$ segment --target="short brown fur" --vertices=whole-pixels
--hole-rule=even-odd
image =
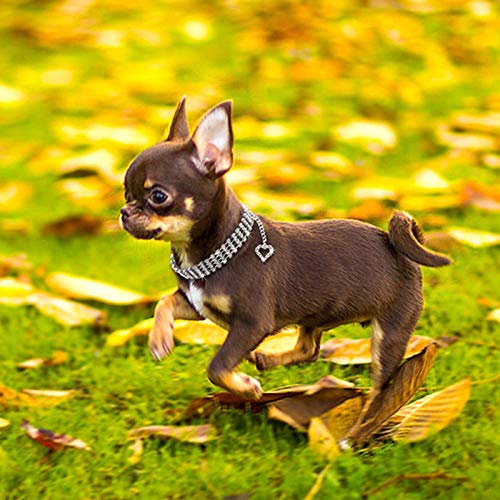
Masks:
[[[389,223],[389,232],[359,221],[338,219],[295,223],[279,222],[260,216],[270,244],[276,249],[274,255],[263,264],[254,250],[262,240],[256,227],[239,252],[221,269],[204,279],[189,282],[178,275],[178,292],[162,300],[158,306],[150,339],[151,353],[159,360],[173,348],[166,338],[171,337],[174,318],[199,320],[205,317],[228,326],[228,337],[208,366],[208,376],[212,382],[241,396],[253,399],[259,398],[262,391],[257,380],[235,370],[244,358],[254,361],[259,369],[314,360],[318,356],[322,331],[347,323],[373,324],[377,331],[372,337],[372,348],[377,360],[372,369],[375,390],[379,390],[390,381],[402,359],[408,340],[422,312],[422,285],[420,265],[441,266],[451,263],[447,257],[430,251],[422,246],[423,234],[414,218],[402,212],[395,212]],[[233,137],[231,122],[231,103],[225,102],[215,107],[204,116],[194,133],[190,137],[182,99],[170,128],[169,139],[142,152],[129,167],[125,181],[127,204],[122,208],[122,226],[137,238],[171,239],[174,253],[183,266],[192,265],[206,258],[221,245],[234,230],[242,216],[242,205],[222,177],[231,166]],[[276,355],[266,355],[254,352],[263,339],[290,324],[299,325],[299,336],[294,350]],[[188,239],[184,234],[182,240],[152,227],[151,222],[160,217],[167,227],[169,217],[191,221]],[[152,181],[146,188],[145,179]]]

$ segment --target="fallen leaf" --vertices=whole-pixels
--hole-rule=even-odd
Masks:
[[[451,236],[460,243],[476,248],[480,248],[494,246],[500,244],[500,234],[466,228],[456,227],[451,227],[448,231]]]
[[[290,386],[277,389],[263,393],[262,397],[258,400],[254,401],[239,397],[227,392],[219,392],[207,397],[197,398],[191,402],[184,415],[185,418],[202,417],[208,417],[216,408],[231,408],[243,410],[243,411],[250,410],[254,413],[258,413],[270,404],[288,398],[294,398],[306,394],[311,396],[325,389],[337,390],[346,389],[349,394],[354,390],[351,383],[329,376],[321,378],[316,384]],[[338,394],[331,394],[330,399],[334,396],[338,396]],[[348,397],[347,395],[342,401]]]
[[[454,238],[448,232],[444,231],[432,231],[425,234],[425,243],[426,247],[439,252],[444,253],[450,253],[464,246]]]
[[[108,335],[106,340],[106,344],[113,347],[118,347],[123,345],[127,342],[132,338],[136,336],[143,336],[148,335],[153,326],[154,322],[154,318],[148,318],[127,329],[116,330],[112,332]]]
[[[439,126],[436,132],[436,136],[439,143],[452,148],[461,149],[465,149],[475,151],[496,151],[496,138],[483,133],[462,133],[452,130],[448,125],[444,124],[444,125]]]
[[[144,295],[123,287],[120,287],[99,281],[61,272],[55,272],[48,275],[45,282],[54,290],[70,298],[94,300],[109,304],[118,305],[124,305],[143,304],[152,302],[155,298]]]
[[[227,336],[227,331],[208,320],[198,322],[179,320],[174,323],[174,336],[175,340],[182,343],[191,344],[216,345],[221,345]]]
[[[34,292],[34,288],[31,284],[21,280],[13,278],[0,278],[0,302],[2,298],[21,298],[26,297]]]
[[[72,301],[42,292],[36,292],[26,297],[26,303],[35,306],[41,313],[54,319],[61,324],[67,326],[71,326],[92,325],[96,327],[101,327],[105,324],[106,318],[106,313],[97,309]]]
[[[123,195],[116,187],[111,185],[97,176],[93,176],[74,179],[66,179],[60,180],[57,184],[57,188],[71,200],[74,204],[89,210],[103,209],[113,207],[118,207],[122,203]]]
[[[487,320],[492,321],[500,322],[500,308],[497,308],[489,313],[486,318]]]
[[[201,444],[217,439],[219,437],[217,431],[211,424],[201,424],[203,425],[173,426],[154,425],[130,430],[127,434],[128,438],[136,440],[153,436],[158,437],[175,439],[183,442],[187,442]]]
[[[133,444],[128,448],[132,450],[132,454],[127,460],[131,465],[135,465],[139,463],[141,459],[143,452],[144,447],[142,439],[136,439]]]
[[[347,214],[348,218],[356,219],[364,221],[379,221],[388,219],[391,213],[391,209],[387,207],[378,200],[374,199],[366,199],[359,205],[351,209]]]
[[[369,395],[362,412],[360,419],[351,430],[350,437],[354,444],[358,445],[364,443],[396,412],[415,394],[425,379],[431,367],[436,354],[436,345],[432,342],[420,353],[408,359],[402,364],[389,384],[373,397]]]
[[[327,361],[333,362],[337,364],[345,365],[354,364],[366,364],[371,363],[371,338],[357,339],[342,339],[334,338],[321,345],[321,357]],[[409,339],[404,358],[405,359],[419,353],[434,341],[428,337],[413,335]]]
[[[395,441],[412,442],[422,440],[443,429],[455,418],[459,415],[469,398],[471,385],[469,379],[465,379],[442,390],[424,397],[405,407],[395,414],[380,431],[380,435]]]
[[[29,407],[45,407],[54,406],[72,397],[76,391],[33,390],[25,389],[19,392],[16,391],[0,384],[0,405],[8,408]]]
[[[27,200],[32,195],[32,189],[30,185],[23,182],[13,181],[0,184],[0,212],[9,212],[18,210],[23,207]]]
[[[500,211],[500,190],[495,186],[488,186],[472,181],[467,181],[462,184],[460,194],[461,204],[464,206],[472,206],[490,212],[496,212]]]
[[[312,418],[308,429],[309,445],[316,453],[331,460],[340,454],[342,450],[342,444],[346,442],[346,438],[351,428],[356,422],[361,412],[364,399],[363,397],[356,397],[346,401],[323,414],[321,416]]]
[[[450,122],[452,127],[460,129],[491,133],[496,135],[500,134],[500,112],[490,111],[492,112],[486,112],[466,113],[462,112],[452,115]]]
[[[0,418],[0,429],[4,428],[10,425],[10,421],[6,420],[7,419]]]
[[[91,449],[86,443],[80,440],[64,434],[57,434],[49,430],[32,426],[27,420],[23,420],[21,427],[24,429],[30,438],[38,442],[44,446],[53,450],[60,450],[64,448],[75,448],[81,450],[90,451]]]
[[[26,254],[16,254],[18,255],[6,256],[0,256],[0,276],[4,276],[12,271],[16,272],[25,271],[29,271],[34,267],[29,261]],[[1,284],[0,287],[1,290]]]
[[[338,153],[331,151],[312,151],[309,156],[309,162],[316,167],[327,170],[329,172],[333,172],[343,176],[348,176],[353,175],[356,171],[356,169],[350,160],[346,157]]]
[[[24,361],[17,364],[16,366],[21,369],[30,369],[37,368],[41,366],[52,366],[62,364],[66,362],[69,357],[67,353],[62,351],[55,351],[50,358],[46,359],[42,358],[36,358]]]
[[[380,121],[360,120],[354,120],[343,125],[336,127],[334,134],[337,138],[345,142],[357,144],[361,146],[371,153],[378,154],[382,154],[396,146],[397,142],[397,135],[393,127],[389,123]]]
[[[99,234],[102,230],[104,226],[104,219],[100,217],[89,214],[82,214],[80,215],[76,215],[68,216],[45,225],[42,229],[42,234],[48,235],[52,235],[65,238],[78,235],[92,235]]]

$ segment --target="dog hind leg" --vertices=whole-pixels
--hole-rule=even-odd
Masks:
[[[247,359],[256,365],[257,369],[261,371],[269,369],[277,366],[295,364],[306,362],[315,361],[319,354],[321,337],[324,330],[319,328],[300,326],[299,333],[295,347],[291,350],[275,354],[267,354],[255,351],[250,354]]]

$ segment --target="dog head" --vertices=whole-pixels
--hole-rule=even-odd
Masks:
[[[185,113],[185,97],[178,105],[166,140],[141,152],[130,165],[125,176],[125,194],[126,204],[121,210],[120,222],[123,228],[136,238],[143,239],[159,239],[182,244],[191,241],[193,227],[207,217],[219,187],[223,175],[231,168],[233,161],[233,136],[231,120],[231,102],[227,101],[219,104],[206,113],[191,136]]]

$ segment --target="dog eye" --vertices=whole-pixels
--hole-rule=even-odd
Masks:
[[[160,189],[154,189],[151,193],[149,197],[150,200],[152,204],[157,205],[161,205],[165,203],[168,199],[168,194],[162,190]]]

